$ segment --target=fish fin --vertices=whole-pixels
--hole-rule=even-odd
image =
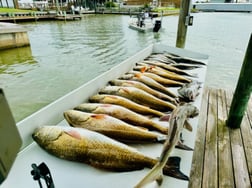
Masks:
[[[140,78],[141,77],[141,73],[138,73],[134,74],[135,77]]]
[[[192,132],[193,129],[190,123],[186,120],[185,119],[184,128],[186,129],[191,132]]]
[[[160,120],[158,121],[169,121],[170,119],[171,114],[166,114],[158,119]]]
[[[157,141],[160,143],[164,143],[167,139],[167,135],[160,135],[158,136],[157,137]]]
[[[154,181],[156,181],[160,187],[161,183],[162,185],[163,179],[162,164],[161,164],[158,162],[149,172],[135,187],[136,188],[141,188]]]
[[[81,139],[81,135],[77,132],[79,131],[73,130],[65,130],[64,132],[70,136],[80,140]]]
[[[145,66],[141,68],[140,71],[142,73],[144,73],[147,69]]]
[[[178,141],[177,145],[174,147],[176,148],[184,150],[192,151],[194,150],[190,147],[184,144],[180,141]]]
[[[104,114],[92,114],[91,117],[95,119],[104,119],[106,115]]]
[[[181,158],[176,156],[172,156],[171,158],[170,156],[166,164],[166,165],[163,170],[164,174],[169,176],[172,177],[183,180],[187,180],[188,182],[189,178],[189,177],[182,172],[180,170],[180,164]]]

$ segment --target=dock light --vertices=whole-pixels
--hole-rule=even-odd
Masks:
[[[186,15],[185,25],[188,26],[192,26],[193,24],[193,16],[188,15],[187,17]]]

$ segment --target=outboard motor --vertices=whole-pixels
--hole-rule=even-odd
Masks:
[[[156,20],[155,23],[153,30],[153,32],[158,32],[161,27],[161,20]]]

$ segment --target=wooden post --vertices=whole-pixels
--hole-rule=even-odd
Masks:
[[[234,95],[232,101],[229,113],[229,116],[227,120],[227,126],[231,128],[239,128],[244,114],[247,107],[248,101],[249,100],[252,89],[252,78],[251,80],[252,72],[252,35],[251,33],[250,39],[244,59],[239,78]]]
[[[181,0],[180,11],[178,26],[177,34],[176,47],[180,48],[184,48],[185,47],[186,35],[187,31],[186,18],[189,14],[189,11],[191,0]]]

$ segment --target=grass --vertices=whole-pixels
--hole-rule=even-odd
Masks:
[[[0,13],[11,13],[15,12],[13,13],[18,12],[34,12],[31,10],[25,10],[21,9],[7,8],[0,8]]]

